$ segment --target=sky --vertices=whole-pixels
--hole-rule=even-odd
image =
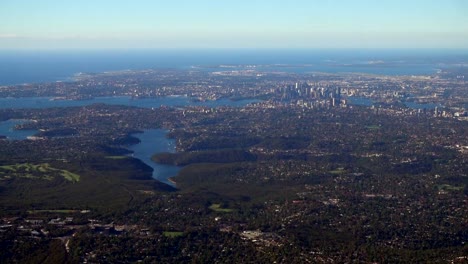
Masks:
[[[407,48],[468,49],[468,1],[462,0],[244,0],[75,0],[0,0],[0,49],[147,49],[160,48],[171,49],[222,48],[287,49],[328,48]]]

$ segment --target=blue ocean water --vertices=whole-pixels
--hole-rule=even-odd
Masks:
[[[80,72],[95,73],[107,71],[167,68],[189,69],[193,67],[210,70],[217,69],[221,65],[257,65],[256,70],[267,70],[295,72],[355,72],[391,75],[408,75],[431,74],[441,68],[468,64],[468,50],[321,50],[252,50],[247,50],[66,50],[50,51],[0,50],[0,85],[7,85],[27,83],[59,81],[69,80],[73,75]]]

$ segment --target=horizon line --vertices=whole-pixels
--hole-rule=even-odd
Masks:
[[[148,51],[169,50],[180,51],[184,50],[188,51],[211,50],[215,51],[218,50],[238,50],[253,51],[272,50],[276,51],[280,50],[297,51],[330,50],[330,51],[337,50],[396,50],[394,51],[403,50],[411,51],[426,50],[431,50],[464,51],[468,51],[468,47],[303,47],[299,48],[295,47],[162,47],[140,48],[110,47],[109,48],[97,47],[93,48],[89,47],[61,47],[59,48],[0,48],[0,51]]]

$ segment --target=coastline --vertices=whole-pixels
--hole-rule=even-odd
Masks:
[[[199,50],[158,50],[125,52],[98,50],[80,51],[80,57],[75,56],[78,50],[59,51],[8,50],[2,49],[0,53],[0,68],[8,69],[0,73],[0,86],[18,85],[48,82],[64,82],[73,81],[87,75],[108,72],[120,72],[129,70],[129,65],[133,65],[130,70],[159,69],[203,69],[214,65],[218,67],[234,65],[249,68],[274,68],[283,65],[297,66],[288,68],[291,71],[348,72],[351,64],[357,66],[358,72],[388,75],[400,75],[403,71],[412,74],[433,74],[438,65],[421,65],[417,59],[430,57],[440,59],[444,65],[454,65],[459,60],[453,60],[454,56],[468,58],[468,50],[464,49],[445,50],[441,49],[433,49],[416,52],[412,49],[386,49],[382,50],[362,49],[326,49],[254,50]],[[414,67],[406,67],[396,63],[409,54],[416,57],[406,62],[412,63]],[[356,58],[340,59],[355,53],[359,51],[361,55]],[[115,57],[114,63],[109,64],[106,59],[110,56]],[[38,60],[39,55],[47,57],[47,60]],[[248,58],[241,60],[232,58],[233,54],[239,55],[235,58]],[[397,66],[395,67],[382,67],[382,62],[386,65]],[[194,54],[199,56],[191,57],[186,56]],[[68,67],[63,67],[64,63]]]

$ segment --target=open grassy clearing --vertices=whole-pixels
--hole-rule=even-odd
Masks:
[[[456,186],[447,184],[442,184],[437,186],[439,190],[452,191],[459,191],[463,190],[465,186],[464,185],[460,186]]]
[[[165,231],[164,230],[163,235],[170,238],[174,238],[182,236],[184,234],[183,232],[175,231]]]
[[[30,210],[26,211],[30,214],[34,214],[49,213],[63,213],[65,214],[81,212],[77,210],[67,209],[61,209],[59,210]]]
[[[366,126],[367,129],[372,130],[379,130],[382,128],[378,125],[368,125],[370,126]]]
[[[10,179],[15,177],[24,178],[34,179],[53,180],[54,176],[58,175],[71,182],[80,182],[80,177],[79,175],[66,170],[63,170],[52,167],[47,163],[36,164],[26,163],[22,163],[18,164],[6,165],[0,166],[0,179]]]
[[[216,212],[218,212],[229,213],[233,211],[233,209],[226,208],[222,208],[221,205],[222,204],[213,204],[208,208]]]
[[[110,159],[117,160],[126,159],[129,157],[127,156],[105,156],[106,159]]]
[[[333,174],[338,175],[346,173],[346,170],[343,168],[337,168],[337,169],[329,171],[329,173]]]

